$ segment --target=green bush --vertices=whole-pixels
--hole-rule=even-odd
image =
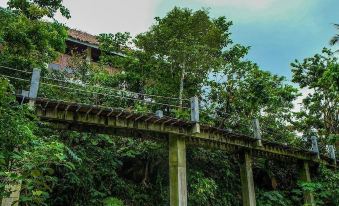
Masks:
[[[217,189],[217,185],[213,179],[204,177],[202,173],[200,172],[196,172],[191,175],[190,181],[191,179],[191,191],[189,195],[189,202],[193,205],[210,205],[209,202],[215,198],[215,194]]]
[[[259,191],[257,197],[257,205],[260,206],[291,206],[293,205],[290,200],[290,199],[286,197],[284,193],[280,191]]]
[[[119,199],[115,197],[110,197],[104,200],[104,206],[121,206],[125,205],[122,203],[124,202]]]

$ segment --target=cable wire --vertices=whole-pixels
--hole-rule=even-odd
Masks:
[[[32,72],[21,70],[9,67],[0,65],[0,68],[2,68],[10,70],[24,73],[28,74],[32,74]]]
[[[22,81],[30,82],[30,80],[23,79],[21,78],[13,77],[6,75],[0,74],[0,76],[2,76],[10,79],[14,79]]]
[[[92,86],[97,88],[110,90],[117,91],[125,92],[133,94],[146,96],[149,97],[154,97],[166,99],[177,100],[181,100],[178,98],[172,97],[168,97],[156,95],[150,94],[141,93],[129,91],[116,89],[114,88],[100,87],[102,86],[93,85],[83,84],[86,86]],[[52,78],[46,77],[42,77],[42,78],[54,81],[62,82],[63,83],[74,84],[79,85],[73,82],[68,82],[63,80]],[[190,101],[190,99],[183,98],[182,101]]]
[[[119,98],[127,99],[146,103],[147,104],[153,104],[171,107],[177,108],[190,109],[189,107],[167,104],[154,102],[150,102],[145,100],[139,99],[123,96],[114,95],[110,94],[106,94],[98,92],[92,92],[87,90],[69,87],[42,82],[40,83],[49,86],[61,88],[65,89],[69,89],[88,93]],[[97,88],[110,90],[132,94],[141,95],[151,97],[155,97],[159,98],[176,100],[180,100],[179,98],[167,97],[155,95],[138,93],[129,91],[115,89],[113,88],[102,87],[94,85],[93,87]],[[32,74],[32,72],[30,72],[13,68],[5,66],[0,65],[0,68],[2,68],[10,70],[24,73],[28,74]],[[280,134],[269,131],[267,128],[260,128],[262,129],[261,134],[265,133],[271,135],[273,135],[279,137],[284,137]],[[0,76],[21,81],[30,82],[30,80],[10,76],[2,74],[0,74]],[[80,85],[72,82],[67,82],[63,80],[53,78],[43,77],[42,78],[50,80],[55,81],[77,85]],[[303,150],[305,150],[305,148],[301,148],[300,146],[293,145],[293,147]],[[237,122],[239,125],[247,127],[251,125],[246,125],[240,122]],[[280,142],[270,140],[269,142],[281,144],[282,143]],[[325,148],[324,146],[320,145],[319,144],[319,148]],[[184,101],[191,101],[188,99],[181,99]],[[85,84],[85,86],[89,86],[91,85]],[[282,144],[286,144],[287,143],[283,143]]]
[[[72,90],[84,92],[92,94],[96,94],[105,96],[109,96],[113,97],[126,99],[133,100],[146,103],[147,104],[153,104],[165,106],[177,108],[190,109],[190,108],[182,106],[182,107],[180,106],[168,104],[161,103],[155,102],[150,102],[143,100],[129,97],[114,95],[110,94],[106,94],[98,92],[92,92],[87,90],[75,88],[64,86],[56,85],[43,82],[40,83],[49,86]]]

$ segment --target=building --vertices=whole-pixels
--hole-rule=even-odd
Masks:
[[[87,62],[91,64],[97,64],[101,52],[99,48],[99,42],[96,36],[78,30],[72,29],[68,29],[68,37],[66,40],[66,49],[65,54],[60,55],[60,57],[55,61],[48,66],[50,69],[61,70],[67,69],[70,70],[69,64],[72,57],[75,53],[80,54],[85,54]],[[105,66],[105,68],[108,72],[113,73],[118,70],[109,66]],[[119,56],[124,57],[124,55],[117,52],[111,54]]]

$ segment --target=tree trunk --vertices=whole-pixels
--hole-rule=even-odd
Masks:
[[[183,97],[184,82],[185,76],[185,69],[183,66],[181,73],[180,82],[179,97],[179,103],[180,107],[182,107]]]

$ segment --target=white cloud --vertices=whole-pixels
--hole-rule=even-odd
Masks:
[[[127,31],[134,35],[146,31],[153,21],[155,15],[155,11],[159,1],[157,0],[95,0],[97,1],[89,0],[64,0],[64,5],[70,10],[72,18],[68,20],[61,17],[61,15],[57,15],[56,18],[63,23],[72,28],[76,28],[93,34],[122,32]],[[5,7],[7,0],[0,0],[0,6]]]
[[[211,7],[214,11],[214,9],[223,10],[226,16],[231,16],[233,20],[240,22],[246,23],[261,22],[276,22],[289,20],[298,21],[298,19],[305,18],[309,15],[311,10],[313,9],[317,2],[316,1],[302,0],[193,0],[202,4],[206,7]]]
[[[0,0],[0,7],[6,7],[7,5],[7,0]]]
[[[266,8],[274,3],[275,0],[197,0],[199,1],[206,4],[216,6],[228,6],[246,8],[258,9],[262,9]]]
[[[68,26],[81,29],[94,34],[103,33],[111,33],[127,31],[134,35],[144,31],[150,26],[153,20],[156,7],[156,0],[145,0],[141,1],[129,0],[100,0],[95,1],[91,0],[73,0],[71,1],[65,1],[65,6],[70,9],[72,17],[70,20],[63,20]]]
[[[313,94],[314,92],[314,90],[312,89],[310,89],[306,87],[304,88],[303,88],[299,90],[301,94],[301,96],[297,97],[295,101],[293,102],[294,108],[292,110],[293,112],[297,112],[301,111],[302,106],[302,102],[309,94]]]

